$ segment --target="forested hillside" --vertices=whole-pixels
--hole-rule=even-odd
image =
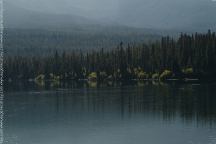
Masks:
[[[143,44],[132,45],[127,43],[122,42],[117,46],[108,51],[103,49],[84,52],[75,50],[69,51],[64,50],[63,52],[58,50],[51,55],[47,56],[36,55],[34,56],[6,56],[4,61],[5,75],[5,80],[31,79],[40,80],[53,80],[58,81],[63,80],[82,79],[97,80],[101,81],[106,80],[122,80],[141,79],[139,80],[148,79],[158,79],[162,80],[171,79],[183,79],[187,78],[194,79],[203,79],[214,80],[216,71],[216,34],[210,31],[206,34],[200,34],[196,33],[192,35],[183,34],[176,40],[170,37],[163,37],[160,41],[156,41],[150,44],[143,42]],[[65,37],[61,37],[61,39],[68,39]]]
[[[114,48],[118,45],[121,41],[125,43],[134,43],[139,44],[145,42],[147,43],[152,41],[159,40],[161,36],[151,33],[153,32],[135,29],[124,27],[119,28],[117,27],[102,27],[97,26],[93,27],[88,26],[84,27],[85,26],[79,26],[81,27],[76,27],[67,31],[61,31],[55,30],[57,31],[50,30],[24,29],[6,29],[4,37],[4,44],[5,54],[8,55],[48,55],[52,53],[56,50],[60,52],[65,51],[70,52],[74,50],[88,51],[94,49],[99,49],[103,48],[106,50]]]

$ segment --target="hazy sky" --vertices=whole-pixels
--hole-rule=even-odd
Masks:
[[[113,13],[117,13],[123,9],[125,10],[128,9],[133,9],[133,11],[136,11],[138,7],[139,8],[147,9],[156,8],[169,9],[170,4],[175,4],[171,6],[177,6],[181,7],[185,5],[188,5],[193,4],[195,8],[196,7],[196,3],[198,4],[203,2],[208,3],[216,3],[215,0],[7,0],[7,2],[9,2],[13,4],[18,5],[25,8],[42,11],[49,11],[59,13],[70,13],[75,11],[72,9],[76,9],[78,8],[84,11],[94,11],[95,13],[100,12],[104,13],[109,12],[113,14]]]
[[[97,8],[102,9],[116,9],[119,7],[119,3],[123,4],[124,3],[128,3],[128,2],[132,4],[132,3],[136,4],[137,3],[147,4],[151,3],[153,4],[157,4],[157,2],[161,2],[165,3],[170,2],[174,2],[179,3],[177,2],[183,1],[188,3],[193,2],[199,2],[203,1],[204,2],[208,2],[212,1],[212,2],[216,1],[216,0],[7,0],[8,2],[16,4],[26,6],[24,7],[28,6],[32,8],[38,6],[42,7],[51,5],[52,6],[58,6],[65,5],[77,7],[87,9],[93,9]]]
[[[199,23],[200,26],[204,25],[203,22],[210,22],[211,26],[215,21],[212,20],[216,19],[216,0],[6,0],[10,3],[25,8],[40,11],[55,13],[66,13],[70,14],[79,15],[90,18],[103,19],[115,21],[115,22],[137,27],[160,27],[164,28],[169,27],[179,27],[183,25],[192,25]]]
[[[9,2],[18,5],[28,8],[33,9],[44,9],[49,8],[47,9],[56,8],[67,8],[65,9],[74,8],[78,8],[86,10],[106,10],[104,11],[114,10],[118,9],[118,0],[6,0]],[[64,9],[57,9],[55,10],[60,12],[60,11]]]
[[[59,13],[64,13],[78,15],[91,18],[96,18],[96,19],[100,18],[106,19],[104,18],[111,19],[118,13],[119,7],[119,5],[118,0],[8,0],[6,1],[10,3],[28,9],[35,10],[44,12]]]

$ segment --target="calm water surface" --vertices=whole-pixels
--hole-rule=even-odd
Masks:
[[[3,132],[1,135],[4,139],[4,144],[216,144],[216,84],[138,84],[140,85],[110,86],[109,87],[103,86],[98,87],[84,86],[79,86],[55,88],[40,88],[29,85],[28,87],[5,88],[4,97],[4,110]]]

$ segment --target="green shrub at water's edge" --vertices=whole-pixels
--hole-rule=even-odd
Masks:
[[[95,72],[93,72],[88,75],[88,80],[93,81],[97,80],[97,73]]]
[[[172,71],[168,70],[164,70],[164,72],[160,75],[159,79],[161,80],[165,80],[172,77]]]
[[[155,73],[152,75],[152,79],[155,79],[153,80],[159,79],[160,75],[159,73]]]
[[[193,74],[194,70],[193,72],[193,68],[186,68],[181,71],[185,74]]]
[[[45,79],[45,75],[42,74],[38,75],[35,79],[35,81],[44,81]]]
[[[142,79],[148,79],[149,75],[145,72],[141,70],[139,73],[138,71],[137,78],[141,80]]]
[[[60,81],[60,76],[55,75],[51,73],[50,76],[50,80],[55,81]]]

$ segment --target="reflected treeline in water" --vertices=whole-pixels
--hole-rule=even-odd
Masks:
[[[0,89],[0,144],[3,144],[4,142],[4,132],[3,127],[4,129],[3,125],[4,127],[4,122],[3,124],[4,120],[4,106],[3,108],[4,104],[4,94],[3,89],[2,82],[1,80]]]
[[[111,81],[101,83],[96,81],[76,81],[64,82],[46,81],[36,82],[22,81],[18,81],[16,82],[6,82],[4,83],[5,87],[5,91],[23,91],[42,90],[53,90],[64,89],[89,88],[95,88],[108,87],[112,87],[128,85],[142,85],[147,83],[145,82],[140,82],[142,83],[135,81],[117,82]]]
[[[185,123],[210,124],[215,124],[216,120],[216,89],[215,91],[216,84],[184,84],[170,83],[168,84],[144,82],[145,83],[136,83],[135,85],[117,84],[113,84],[109,87],[105,85],[97,85],[94,89],[86,83],[72,84],[65,85],[65,87],[59,87],[54,90],[41,91],[39,90],[31,90],[20,92],[10,92],[11,88],[8,88],[6,94],[5,106],[7,110],[7,116],[14,115],[13,119],[7,118],[7,121],[12,125],[15,120],[19,121],[19,125],[25,125],[29,123],[36,122],[42,119],[46,119],[46,122],[53,121],[53,119],[66,122],[72,121],[75,119],[87,119],[96,117],[100,119],[108,118],[127,119],[132,119],[137,116],[152,119],[160,119],[169,122],[177,120],[181,120]],[[30,118],[32,120],[27,122]]]
[[[163,85],[169,83],[177,83],[174,81],[167,82],[157,81],[148,80],[142,81],[133,80],[129,81],[109,81],[105,82],[89,81],[84,80],[82,81],[71,81],[67,82],[51,81],[43,81],[39,82],[33,81],[22,81],[8,82],[4,82],[4,90],[7,91],[15,91],[20,92],[24,91],[45,90],[49,90],[68,89],[87,88],[105,88],[110,87],[129,86],[144,86],[150,84],[157,86],[158,85]],[[182,83],[182,84],[186,83],[190,84],[189,83],[195,84],[193,83],[199,83],[198,81],[184,82],[179,81],[178,83]]]

